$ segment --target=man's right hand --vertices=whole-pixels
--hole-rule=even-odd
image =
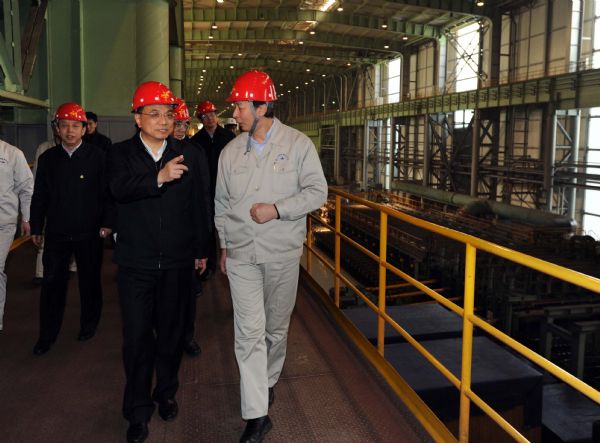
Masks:
[[[42,247],[43,241],[43,235],[32,235],[31,237],[34,244],[38,247]]]
[[[159,185],[170,182],[174,180],[180,179],[184,172],[188,171],[188,167],[182,163],[184,160],[184,155],[179,156],[174,158],[165,164],[163,168],[159,172],[157,179]]]
[[[220,250],[222,251],[221,252],[219,260],[219,267],[222,273],[225,274],[227,273],[226,268],[226,249],[224,248]]]

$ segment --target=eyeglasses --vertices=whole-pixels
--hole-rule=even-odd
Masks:
[[[176,121],[175,124],[176,127],[180,128],[182,127],[189,128],[190,124],[189,122],[185,121]]]
[[[163,117],[168,120],[174,120],[175,116],[173,112],[162,113],[155,111],[148,113],[140,112],[137,113],[140,114],[148,116],[153,120],[157,121]]]

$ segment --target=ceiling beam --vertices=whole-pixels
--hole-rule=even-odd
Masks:
[[[259,54],[265,56],[270,55],[277,56],[274,58],[284,58],[290,56],[302,56],[325,59],[328,57],[340,60],[364,64],[374,64],[382,60],[397,57],[398,53],[390,52],[384,49],[380,51],[376,51],[358,50],[350,48],[339,48],[326,46],[290,44],[286,45],[281,44],[277,45],[271,44],[267,42],[241,42],[237,43],[227,42],[214,42],[197,41],[186,44],[186,59],[191,60],[195,55],[228,54]]]
[[[214,83],[219,84],[221,80],[226,84],[233,85],[234,80],[243,73],[249,71],[248,67],[243,69],[221,70],[208,70],[204,73],[199,69],[186,71],[186,85],[192,89],[196,90],[201,76],[204,78],[203,84]],[[329,77],[335,75],[343,75],[343,73],[318,74],[303,72],[291,72],[285,69],[272,68],[264,69],[272,78],[276,84],[293,82],[293,85],[299,85],[312,80],[318,81],[324,77]]]
[[[499,0],[486,0],[484,6],[477,6],[475,0],[387,0],[396,4],[421,7],[443,11],[447,11],[475,16],[493,17],[497,12],[497,8],[495,4]]]
[[[389,33],[389,39],[396,38],[397,34],[431,38],[437,38],[443,34],[439,27],[415,22],[398,20],[391,17],[377,17],[364,14],[357,14],[334,12],[325,12],[314,10],[301,10],[294,8],[225,8],[221,9],[198,9],[190,10],[184,15],[189,27],[194,22],[311,22],[316,22],[315,30],[318,30],[318,24],[323,23],[337,24]]]
[[[186,42],[231,41],[238,41],[242,42],[247,40],[266,41],[274,45],[278,41],[285,40],[299,44],[301,40],[305,45],[309,45],[313,42],[334,46],[358,49],[381,50],[387,49],[392,52],[400,53],[407,46],[405,42],[397,38],[373,38],[327,32],[325,33],[321,32],[311,36],[308,32],[267,28],[266,29],[222,30],[190,30],[186,29]],[[213,39],[209,39],[212,34]],[[387,44],[388,48],[384,48]]]
[[[342,66],[329,64],[330,65],[323,64],[317,65],[283,60],[280,62],[271,58],[258,58],[254,59],[215,59],[190,61],[186,63],[186,69],[192,72],[196,70],[207,69],[218,70],[237,69],[242,68],[247,70],[254,69],[262,69],[273,68],[286,70],[288,69],[294,72],[304,72],[316,74],[337,74],[346,72],[350,68],[346,65]]]

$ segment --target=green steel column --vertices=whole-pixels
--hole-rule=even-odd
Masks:
[[[184,52],[182,47],[176,46],[170,46],[169,50],[170,56],[170,65],[169,69],[170,75],[169,87],[177,97],[182,97],[183,93],[183,66]]]
[[[480,140],[481,142],[480,134],[481,130],[480,125],[480,110],[475,108],[472,120],[472,139],[471,162],[470,187],[470,196],[477,197],[478,193],[479,175],[480,151]]]
[[[340,184],[340,169],[341,147],[341,143],[340,138],[341,134],[339,121],[334,124],[334,179],[336,184]]]
[[[543,136],[544,172],[543,180],[544,190],[546,194],[546,204],[545,209],[550,212],[552,211],[553,205],[554,180],[556,151],[556,137],[557,119],[556,110],[554,104],[550,103],[546,106],[545,113],[545,132]]]
[[[429,176],[430,175],[431,150],[432,149],[430,145],[431,136],[430,132],[431,132],[429,120],[429,114],[424,114],[424,130],[423,153],[423,170],[422,185],[426,187],[430,185]]]
[[[50,109],[54,110],[59,104],[66,102],[76,102],[81,103],[81,63],[81,41],[80,2],[71,0],[54,0],[49,2],[47,16],[48,58],[48,97],[50,101]]]
[[[165,0],[137,0],[136,17],[136,51],[137,83],[153,80],[169,85],[169,3]]]
[[[498,14],[491,19],[491,36],[490,59],[490,69],[488,86],[493,87],[498,86],[500,77],[501,44],[502,30],[502,16]]]
[[[581,118],[581,110],[577,110],[573,118],[572,140],[569,163],[575,166],[570,167],[568,170],[574,174],[578,173],[577,165],[579,158],[579,153]],[[576,202],[577,190],[576,186],[577,182],[577,178],[572,178],[571,180],[572,186],[568,187],[566,191],[567,197],[567,203],[568,207],[567,214],[570,218],[575,220],[576,212]]]
[[[170,26],[173,27],[169,30],[170,38],[170,46],[169,50],[170,62],[169,68],[170,76],[170,80],[169,87],[177,97],[183,97],[184,60],[184,31],[183,2],[173,2],[170,11]]]
[[[363,127],[363,147],[362,170],[362,189],[367,192],[368,186],[368,165],[369,143],[369,120],[365,120]]]

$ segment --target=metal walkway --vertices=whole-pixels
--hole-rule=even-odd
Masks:
[[[79,304],[75,277],[71,279],[63,327],[56,343],[49,353],[41,357],[32,356],[32,348],[37,338],[39,288],[32,284],[35,250],[29,242],[10,254],[7,268],[9,281],[4,327],[0,337],[0,425],[3,442],[124,442],[127,424],[121,415],[121,399],[124,377],[121,361],[121,321],[116,292],[116,268],[110,261],[111,250],[106,250],[103,269],[104,303],[103,316],[96,336],[87,343],[78,342]],[[275,426],[264,442],[415,442],[431,441],[416,421],[367,366],[327,317],[316,299],[300,286],[296,308],[292,319],[287,360],[282,376],[276,388],[276,400],[269,413]],[[155,414],[150,424],[150,442],[237,442],[244,426],[239,409],[239,379],[233,351],[232,310],[226,278],[220,275],[210,280],[198,301],[197,336],[204,352],[197,358],[184,357],[180,374],[181,387],[176,396],[180,406],[179,418],[166,424]]]

